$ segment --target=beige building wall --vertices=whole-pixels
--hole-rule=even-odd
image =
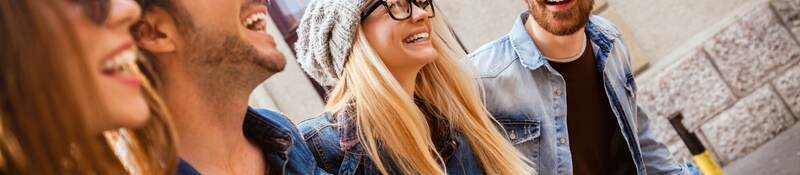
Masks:
[[[286,42],[282,39],[283,37],[274,22],[270,19],[268,28],[269,32],[275,39],[278,49],[282,53],[286,60],[286,67],[283,71],[271,77],[257,88],[253,92],[250,99],[251,106],[258,107],[268,108],[279,111],[287,115],[294,123],[298,123],[306,119],[319,115],[322,111],[323,105],[322,99],[316,92],[311,83],[299,66],[293,53]]]

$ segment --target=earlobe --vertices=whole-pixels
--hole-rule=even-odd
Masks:
[[[174,24],[169,15],[162,9],[157,7],[148,11],[138,23],[132,26],[131,30],[132,34],[140,48],[155,54],[174,52],[176,49],[176,45],[172,36],[175,32]]]

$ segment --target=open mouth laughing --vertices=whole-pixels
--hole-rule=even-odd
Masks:
[[[268,16],[265,12],[261,11],[263,12],[257,12],[253,13],[247,17],[242,22],[244,26],[248,29],[252,31],[264,33],[267,33],[267,20]]]
[[[101,62],[101,71],[103,75],[119,81],[124,84],[130,85],[136,87],[140,86],[140,81],[138,77],[135,73],[135,69],[137,56],[137,49],[131,44],[125,44],[118,49],[112,54]]]
[[[575,5],[577,0],[544,0],[543,2],[547,9],[551,10],[552,11],[560,11],[564,10],[569,9]]]
[[[410,35],[403,40],[404,43],[409,44],[415,44],[427,41],[429,41],[430,34],[426,31],[422,31],[424,32],[417,32]]]

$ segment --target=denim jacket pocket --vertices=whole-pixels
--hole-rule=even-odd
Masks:
[[[512,144],[517,145],[529,141],[537,141],[541,134],[540,131],[540,121],[532,120],[504,120],[502,119],[497,121],[502,125],[506,132],[506,137]]]
[[[513,145],[516,148],[526,157],[532,161],[537,164],[539,163],[538,159],[540,151],[541,122],[538,120],[529,119],[525,120],[517,120],[499,119],[498,121],[502,126],[505,131],[506,137]]]

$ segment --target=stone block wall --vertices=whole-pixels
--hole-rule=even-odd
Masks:
[[[743,157],[796,123],[800,118],[800,41],[800,0],[773,0],[758,4],[735,16],[735,21],[708,39],[701,45],[648,81],[640,84],[639,102],[652,119],[657,139],[666,143],[672,152],[679,157],[686,158],[690,155],[668,121],[668,117],[681,112],[684,116],[684,124],[692,131],[698,134],[703,142],[716,156],[723,165]]]

